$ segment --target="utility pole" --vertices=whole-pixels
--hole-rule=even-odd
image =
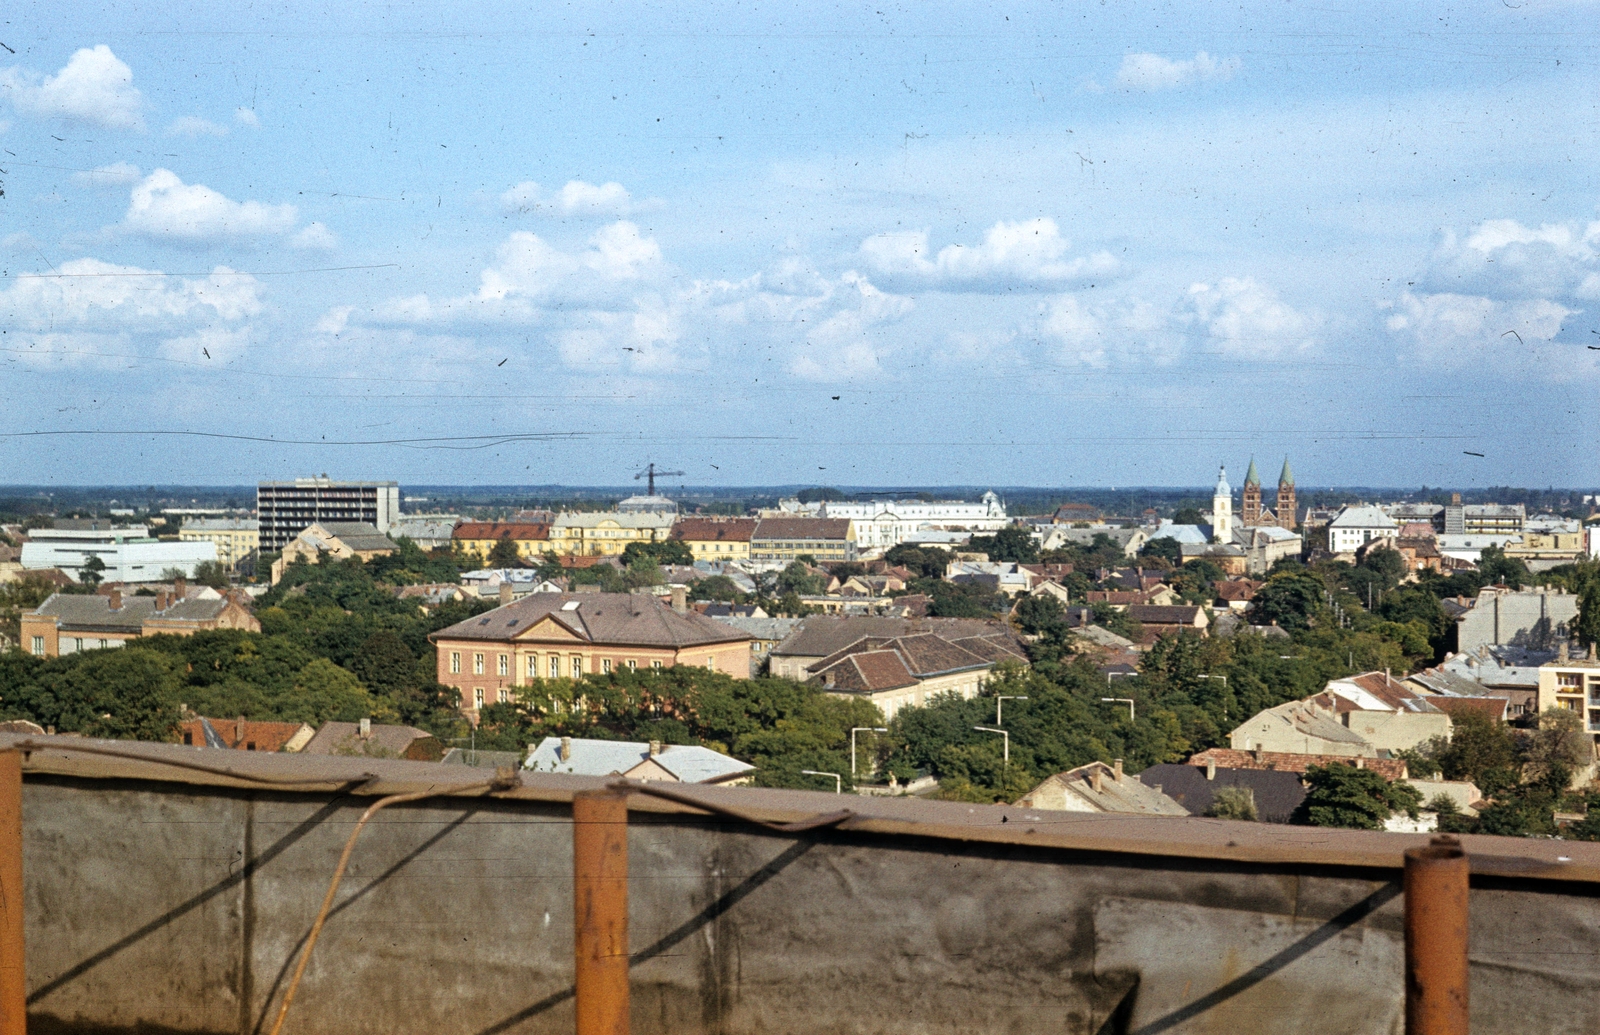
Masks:
[[[1002,713],[1003,701],[1007,699],[1018,700],[1029,700],[1029,697],[1016,695],[997,695],[996,702],[997,706],[996,715],[996,725],[999,726],[1003,725],[1002,718]]]

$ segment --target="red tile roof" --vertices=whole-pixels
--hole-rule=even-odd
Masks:
[[[1505,722],[1510,702],[1508,698],[1492,697],[1462,697],[1430,696],[1427,701],[1454,718],[1461,713],[1475,711],[1497,722]]]
[[[750,542],[758,522],[754,519],[723,519],[690,518],[677,521],[670,530],[669,538],[675,540],[726,542]]]

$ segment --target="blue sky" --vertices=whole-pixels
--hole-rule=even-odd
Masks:
[[[14,3],[0,30],[0,289],[0,483],[234,483],[312,473],[433,483],[618,483],[653,459],[700,483],[1208,485],[1217,464],[1291,457],[1302,484],[1599,484],[1600,346],[1600,5],[1530,1],[1473,5],[749,5],[233,5]],[[120,434],[131,431],[207,431],[236,439]]]

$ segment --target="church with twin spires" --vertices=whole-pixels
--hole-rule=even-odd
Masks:
[[[1274,526],[1293,531],[1297,525],[1296,516],[1297,512],[1294,479],[1288,460],[1284,461],[1278,485],[1275,508],[1263,507],[1261,482],[1253,457],[1246,474],[1237,526],[1244,528]],[[1233,540],[1234,524],[1232,489],[1227,482],[1225,468],[1219,469],[1219,479],[1214,491],[1212,511],[1212,523],[1215,542],[1229,542]]]

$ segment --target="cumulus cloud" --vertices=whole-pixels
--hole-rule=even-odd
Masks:
[[[291,246],[299,250],[314,251],[331,251],[337,247],[338,240],[335,234],[321,222],[312,222],[295,235],[290,242]]]
[[[235,122],[241,125],[252,127],[259,127],[260,123],[256,113],[253,109],[243,107],[239,107],[235,109],[233,117]]]
[[[1176,89],[1202,82],[1231,80],[1242,67],[1238,57],[1217,58],[1201,50],[1191,59],[1172,60],[1149,52],[1129,54],[1124,57],[1116,76],[1117,85],[1124,89],[1148,92]]]
[[[193,335],[235,333],[241,323],[263,311],[263,285],[254,277],[217,265],[209,276],[195,278],[177,277],[133,266],[117,265],[89,257],[60,263],[57,276],[19,276],[0,292],[0,322],[13,328],[13,339],[29,348],[33,363],[58,362],[72,354],[135,347],[148,337],[166,337],[169,344]]]
[[[502,209],[509,213],[601,217],[613,218],[626,216],[647,207],[636,204],[627,190],[619,183],[613,181],[598,185],[579,180],[571,180],[555,193],[547,193],[535,181],[524,181],[510,188],[499,197]]]
[[[859,251],[865,265],[895,285],[923,285],[938,290],[989,292],[1056,289],[1072,281],[1113,275],[1119,269],[1116,259],[1104,250],[1088,256],[1069,257],[1070,244],[1053,219],[1043,217],[1015,222],[999,221],[985,233],[982,243],[975,245],[951,244],[932,254],[927,231],[877,235],[864,241]]]
[[[120,187],[127,186],[138,181],[141,175],[139,167],[125,161],[115,163],[98,167],[91,171],[74,173],[72,179],[75,185],[83,187]]]
[[[835,309],[807,334],[804,346],[798,349],[789,366],[790,373],[804,379],[816,381],[836,381],[882,373],[882,359],[894,349],[885,327],[904,317],[914,306],[910,299],[885,293],[852,271],[841,278],[840,297]]]
[[[1024,328],[1025,333],[1053,347],[1058,361],[1092,368],[1166,366],[1178,361],[1184,351],[1184,339],[1177,312],[1136,298],[1115,298],[1090,301],[1071,293],[1050,298],[1032,324]]]
[[[1535,228],[1507,218],[1482,221],[1462,238],[1452,231],[1442,233],[1428,266],[1408,281],[1408,289],[1385,307],[1384,325],[1402,349],[1402,358],[1450,366],[1477,363],[1492,354],[1502,369],[1558,377],[1596,368],[1596,354],[1560,342],[1569,319],[1600,301],[1600,223],[1545,223]],[[1554,342],[1558,352],[1547,351]]]
[[[165,135],[184,137],[193,139],[204,136],[217,137],[226,136],[229,131],[227,127],[198,116],[189,115],[178,118],[169,123],[165,130]]]
[[[280,235],[291,231],[298,213],[293,205],[268,205],[253,201],[237,202],[202,184],[185,184],[175,173],[159,167],[134,186],[122,226],[128,231],[152,239],[183,244],[204,244]]]
[[[112,129],[144,129],[144,98],[138,89],[132,86],[132,70],[104,44],[76,51],[66,65],[53,76],[39,74],[16,66],[0,73],[0,91],[9,97],[15,109],[21,114],[44,118],[60,118]]]
[[[1315,319],[1282,301],[1274,290],[1250,277],[1223,278],[1215,285],[1200,283],[1190,287],[1187,297],[1189,314],[1209,349],[1232,358],[1270,360],[1306,352],[1316,346]]]

